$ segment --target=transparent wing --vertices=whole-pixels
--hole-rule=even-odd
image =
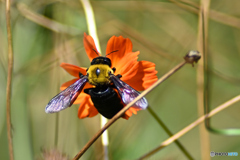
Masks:
[[[118,77],[114,75],[110,75],[110,78],[112,82],[113,82],[116,87],[118,91],[121,96],[122,100],[125,103],[123,104],[127,104],[134,100],[140,93],[131,87],[127,84],[120,80]],[[146,109],[148,107],[148,103],[145,97],[142,98],[135,103],[132,107],[140,109]]]
[[[45,109],[45,112],[48,113],[53,113],[58,112],[71,106],[78,96],[83,88],[85,84],[88,80],[87,76],[85,76],[81,78],[64,90],[51,99],[47,105]]]

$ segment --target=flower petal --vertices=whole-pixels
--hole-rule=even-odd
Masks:
[[[93,38],[89,35],[88,36],[85,32],[84,35],[84,39],[83,39],[85,50],[91,62],[92,60],[93,59],[101,55],[98,51],[95,45]]]
[[[127,121],[130,117],[130,115],[129,117],[127,113],[126,115],[127,110],[122,116],[122,118],[126,119]]]
[[[62,84],[60,88],[62,90],[66,89],[68,87],[72,84],[76,82],[79,78],[74,78],[76,79],[73,79]]]
[[[116,37],[117,36],[112,36],[109,40],[107,44],[106,55],[112,52],[113,51],[118,51],[116,52],[115,52],[107,56],[107,57],[111,59],[113,65],[114,64],[118,64],[116,63],[120,60],[126,55],[132,52],[132,44],[131,40],[127,38],[123,38],[122,36]]]
[[[128,118],[132,116],[132,113],[137,114],[137,111],[141,110],[136,108],[130,107],[125,113],[125,114],[121,117],[128,120]]]
[[[83,74],[84,75],[86,75],[86,68],[82,67],[79,67],[71,64],[65,63],[61,63],[60,66],[64,69],[70,74],[75,77],[78,77],[79,79],[79,72]]]
[[[108,58],[110,58],[112,62],[112,66],[116,68],[116,70],[115,74],[121,74],[122,76],[121,80],[128,84],[136,90],[143,90],[147,88],[152,85],[156,80],[157,82],[157,78],[156,74],[157,72],[155,69],[155,64],[147,61],[141,61],[139,62],[137,61],[138,57],[139,51],[135,52],[132,52],[132,42],[127,37],[126,39],[121,36],[119,37],[114,36],[108,41],[106,54],[113,52],[111,51],[119,50],[117,51],[119,52],[108,55]]]
[[[156,77],[157,72],[155,69],[155,64],[151,62],[147,61],[140,61],[137,65],[133,66],[126,74],[123,74],[121,80],[123,81],[132,87],[136,90],[141,91],[146,89],[152,85],[152,84],[156,82],[158,78],[157,79],[157,75]]]
[[[112,66],[116,68],[116,70],[115,74],[120,74],[122,75],[127,72],[135,65],[139,62],[137,61],[139,52],[132,52],[132,53],[125,56],[117,62],[113,63],[112,62]]]
[[[90,100],[90,96],[84,93],[80,95],[78,99],[82,102],[81,103],[78,110],[78,117],[81,119],[88,117],[92,117],[97,115],[98,113],[97,109],[95,108],[91,99]]]

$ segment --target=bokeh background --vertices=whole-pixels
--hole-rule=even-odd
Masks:
[[[89,67],[90,63],[83,47],[83,32],[88,33],[85,15],[82,5],[79,0],[44,0],[38,1],[26,0],[12,1],[11,9],[14,58],[14,66],[12,96],[12,122],[14,155],[16,160],[24,160],[43,159],[43,153],[55,149],[72,159],[76,154],[100,128],[100,115],[93,118],[78,119],[77,115],[78,105],[73,106],[57,114],[46,114],[44,110],[48,101],[60,91],[60,85],[73,78],[58,65],[62,62],[70,63],[79,66]],[[159,77],[181,62],[187,51],[197,49],[199,26],[198,8],[200,4],[200,0],[159,0],[157,1],[91,1],[95,16],[98,34],[103,54],[104,56],[108,39],[114,35],[132,39],[133,45],[133,51],[140,51],[139,60],[147,60],[155,63]],[[239,94],[240,88],[240,0],[212,0],[210,4],[208,34],[209,74],[211,81],[209,88],[210,93],[210,105],[212,109]],[[146,96],[151,107],[174,134],[198,118],[197,97],[197,66],[186,65],[176,73]],[[149,112],[147,110],[139,112],[128,120],[120,119],[109,128],[109,159],[118,160],[136,159],[158,146],[169,137]],[[5,10],[5,1],[1,0],[0,5],[0,96],[0,160],[9,160],[6,123],[6,100],[7,60],[7,40]],[[210,155],[210,151],[221,152],[240,152],[240,136],[229,136],[207,133],[210,140],[206,142],[210,149],[204,152]],[[211,122],[214,127],[223,128],[240,128],[240,103],[236,103],[212,118]],[[178,139],[195,160],[203,158],[201,146],[201,133],[198,126]],[[150,159],[187,159],[180,149],[173,143],[151,156]],[[82,159],[103,159],[103,149],[100,139],[83,155]],[[230,158],[235,160],[240,156]],[[217,157],[222,160],[227,157]]]

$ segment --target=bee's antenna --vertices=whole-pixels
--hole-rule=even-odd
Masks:
[[[112,53],[117,52],[119,50],[114,50],[116,51],[113,51],[109,53],[104,57],[106,57]]]
[[[98,56],[100,56],[98,52],[93,48],[92,48]]]

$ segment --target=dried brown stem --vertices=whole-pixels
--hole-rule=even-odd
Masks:
[[[101,135],[105,130],[109,127],[118,119],[135,103],[147,94],[164,81],[174,73],[182,67],[188,62],[184,61],[182,62],[176,66],[163,76],[156,82],[150,87],[146,90],[144,91],[136,98],[126,106],[120,111],[111,119],[103,126],[103,128],[98,131],[93,137],[79,152],[73,159],[74,160],[76,160],[80,158],[88,149]]]
[[[197,94],[198,106],[197,104],[198,112],[198,116],[200,116],[204,115],[204,101],[206,93],[205,94],[204,87],[204,77],[205,79],[204,70],[204,60],[206,60],[207,52],[208,29],[208,21],[209,9],[210,1],[208,0],[201,0],[201,6],[199,9],[199,15],[198,34],[198,41],[197,46],[198,44],[198,49],[202,54],[203,58],[199,61],[199,65],[197,67],[197,86],[198,86],[197,90]],[[208,153],[210,153],[210,145],[209,134],[206,129],[204,124],[199,125],[200,140],[201,139],[200,143],[201,149],[201,158],[205,160],[210,160],[210,157]]]
[[[76,35],[80,34],[80,31],[76,28],[65,25],[53,20],[39,14],[34,12],[28,8],[25,4],[21,3],[20,2],[17,6],[20,13],[25,17],[33,22],[34,22],[57,33],[63,33],[72,35]]]
[[[209,118],[213,116],[221,111],[234,104],[235,103],[240,101],[240,95],[237,96],[222,104],[211,111],[208,115],[204,115],[197,119],[197,120],[190,124],[186,127],[185,128],[178,132],[174,135],[163,142],[162,141],[161,145],[157,147],[148,153],[139,158],[139,160],[141,160],[149,157],[158,151],[162,149],[167,146],[173,142],[178,139],[185,134],[204,121],[207,118]]]
[[[240,28],[240,19],[238,17],[227,14],[217,11],[210,9],[209,12],[209,18],[217,22],[227,25],[232,26],[230,27]],[[198,3],[193,2],[190,0],[169,0],[169,1],[174,3],[180,7],[186,10],[194,13],[197,14],[199,13],[199,7]]]
[[[11,4],[10,0],[6,0],[6,21],[7,29],[8,47],[8,74],[7,79],[6,96],[6,109],[7,127],[7,131],[9,150],[9,154],[10,160],[12,160],[14,159],[13,152],[12,137],[11,126],[11,92],[12,80],[13,62],[13,57],[12,40],[11,27],[11,23],[10,8]]]

